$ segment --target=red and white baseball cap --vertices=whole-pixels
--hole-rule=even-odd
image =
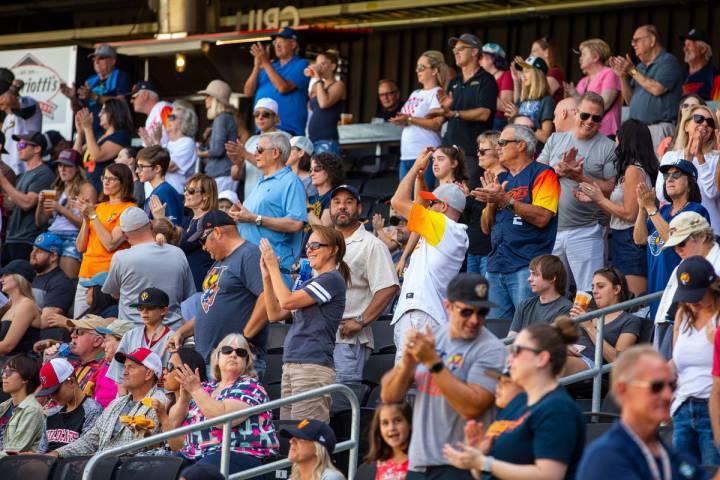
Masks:
[[[144,347],[141,347],[128,354],[121,352],[116,352],[114,359],[120,363],[124,364],[127,359],[129,359],[137,363],[142,365],[151,370],[155,373],[158,379],[162,376],[162,362],[160,357],[149,349]]]
[[[72,365],[64,358],[54,358],[41,367],[39,376],[41,389],[35,396],[42,397],[49,396],[57,391],[62,383],[73,375],[74,369]]]

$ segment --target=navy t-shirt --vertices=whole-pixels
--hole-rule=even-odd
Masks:
[[[574,472],[582,453],[585,440],[585,421],[579,408],[561,385],[554,390],[548,393],[532,406],[527,407],[527,393],[521,393],[500,412],[493,426],[499,433],[492,443],[489,455],[499,460],[520,465],[534,464],[537,459],[549,459],[569,465],[565,478],[574,478]]]
[[[150,206],[150,198],[153,196],[157,196],[161,202],[161,203],[165,205],[165,216],[175,225],[182,223],[183,213],[183,197],[168,182],[164,181],[153,189],[150,195],[144,202],[144,210],[152,220],[154,218]]]
[[[193,276],[197,291],[203,291],[202,285],[206,274],[213,264],[213,261],[209,254],[202,248],[202,244],[198,238],[194,241],[188,241],[196,233],[203,217],[194,220],[190,215],[183,219],[181,241],[179,246],[185,254]]]
[[[682,92],[683,96],[691,94],[696,94],[705,100],[710,100],[713,85],[716,72],[714,68],[710,64],[706,64],[703,68],[692,74],[687,74],[682,86]]]
[[[536,130],[541,128],[544,121],[552,121],[554,117],[555,104],[551,96],[547,95],[535,100],[526,100],[521,102],[518,107],[518,115],[529,117],[533,122]]]

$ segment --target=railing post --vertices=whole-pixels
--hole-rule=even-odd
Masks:
[[[230,444],[232,425],[232,421],[228,421],[223,424],[223,435],[221,449],[221,473],[226,480],[229,478]]]
[[[598,370],[593,380],[593,385],[591,409],[594,414],[600,411],[602,383],[602,370],[599,368],[602,367],[603,361],[604,330],[605,324],[605,315],[603,314],[598,318],[598,322],[596,328],[595,351],[595,363],[594,367]]]
[[[360,440],[359,436],[360,434],[360,406],[359,401],[354,394],[349,396],[349,398],[351,405],[351,419],[352,423],[351,428],[351,439],[354,443],[354,447],[349,452],[348,480],[354,480],[356,473],[358,462]]]

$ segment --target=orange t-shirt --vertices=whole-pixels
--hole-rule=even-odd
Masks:
[[[89,225],[89,236],[86,250],[84,253],[79,273],[79,277],[84,278],[89,278],[100,272],[105,272],[109,270],[112,256],[114,252],[109,252],[103,245],[95,230],[92,221]],[[107,231],[110,232],[117,226],[119,226],[119,218],[123,211],[132,206],[138,206],[132,202],[126,202],[111,204],[108,202],[102,202],[96,206],[95,210],[100,221]],[[130,247],[127,243],[123,243],[116,251]]]

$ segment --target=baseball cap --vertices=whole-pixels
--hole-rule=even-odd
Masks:
[[[482,43],[479,38],[474,35],[468,33],[464,33],[459,37],[451,37],[448,42],[449,46],[454,49],[456,43],[459,41],[463,42],[469,45],[473,48],[482,49]]]
[[[13,81],[15,80],[15,76],[13,72],[9,69],[5,67],[0,67],[0,94],[2,94],[9,90],[11,86]]]
[[[92,277],[88,279],[79,282],[80,285],[86,288],[90,288],[96,286],[103,286],[108,276],[108,272],[98,272]]]
[[[683,159],[679,159],[672,163],[661,165],[659,169],[661,173],[667,173],[670,169],[674,167],[680,170],[686,174],[692,176],[697,180],[698,174],[696,167],[695,167],[692,162]]]
[[[152,82],[148,81],[138,81],[133,87],[131,92],[131,96],[134,97],[143,91],[149,91],[157,94],[158,90]]]
[[[518,61],[516,65],[516,69],[520,70],[528,68],[534,68],[538,69],[547,75],[548,71],[548,66],[544,59],[534,56],[530,56],[525,59],[525,61]]]
[[[126,233],[134,231],[150,223],[148,215],[141,209],[137,207],[129,207],[122,212],[119,219],[120,229]]]
[[[303,151],[308,155],[312,156],[314,149],[312,142],[306,137],[302,136],[295,136],[290,139],[290,143],[291,147],[297,148]]]
[[[116,361],[122,364],[128,359],[144,366],[154,372],[159,379],[162,373],[162,363],[160,357],[149,349],[144,347],[141,347],[127,354],[123,352],[117,352],[114,357]]]
[[[94,330],[98,327],[103,327],[108,325],[110,321],[100,316],[92,314],[87,314],[79,319],[69,320],[67,322],[68,327],[73,328],[79,328],[83,329]]]
[[[87,57],[91,59],[96,56],[102,58],[115,57],[117,56],[116,52],[114,48],[107,44],[101,44],[97,45],[93,53],[89,54]]]
[[[684,40],[701,41],[709,45],[712,44],[708,36],[704,31],[698,29],[692,28],[688,33],[684,35],[680,35],[680,39]]]
[[[447,287],[447,299],[452,302],[457,301],[481,308],[487,308],[496,307],[497,305],[488,300],[489,292],[489,284],[485,277],[476,273],[461,273],[454,277],[449,283]]]
[[[335,433],[327,423],[313,419],[303,419],[297,425],[286,427],[280,430],[280,435],[286,438],[298,438],[317,442],[324,446],[331,455],[334,452],[336,441]]]
[[[297,34],[295,30],[289,27],[284,27],[272,36],[274,37],[278,37],[288,39],[298,40],[298,38]]]
[[[43,153],[47,148],[47,141],[45,137],[42,133],[38,132],[27,132],[29,133],[19,135],[13,134],[12,139],[17,142],[21,140],[40,146]]]
[[[45,397],[54,393],[60,388],[61,384],[74,374],[74,368],[65,358],[54,358],[42,366],[40,370],[39,377],[41,390],[35,394],[39,397]]]
[[[677,267],[676,276],[678,284],[675,294],[673,298],[673,303],[677,302],[696,303],[700,301],[711,284],[718,279],[713,266],[708,260],[701,256],[692,256],[682,261]]]
[[[703,216],[696,212],[688,211],[679,214],[670,221],[669,228],[669,238],[662,248],[665,249],[673,247],[681,243],[694,233],[709,229],[710,224]]]
[[[58,159],[53,163],[60,164],[78,167],[82,164],[82,158],[79,152],[71,148],[66,148],[59,153]]]
[[[41,234],[37,236],[34,242],[34,246],[44,251],[57,254],[58,256],[62,253],[63,249],[63,241],[56,235],[50,232],[46,232]]]
[[[361,200],[360,194],[357,188],[351,185],[346,184],[342,184],[334,188],[331,193],[331,198],[333,198],[337,192],[342,191],[346,191],[350,193],[359,203]]]
[[[21,259],[16,259],[11,261],[4,267],[0,269],[0,275],[13,274],[17,274],[21,276],[27,280],[32,283],[36,275],[36,272],[32,266],[27,260]]]
[[[201,221],[202,228],[198,228],[195,234],[188,238],[188,241],[197,241],[207,230],[218,227],[231,225],[235,226],[235,223],[228,214],[220,210],[211,210],[202,217],[202,223]]]
[[[218,200],[227,200],[231,202],[233,204],[237,203],[239,200],[237,193],[231,190],[224,190],[218,194]]]
[[[123,335],[135,327],[135,323],[129,320],[116,319],[106,326],[99,326],[94,328],[96,332],[102,335],[112,335],[119,338],[123,338]]]
[[[166,292],[160,289],[154,287],[150,287],[141,291],[138,297],[138,301],[135,303],[130,305],[131,308],[138,308],[139,306],[158,307],[167,307],[169,304],[169,298]]]
[[[259,108],[263,108],[271,111],[277,115],[279,111],[279,107],[277,102],[273,99],[265,97],[258,99],[254,107],[254,111],[258,110]]]
[[[450,183],[449,183],[438,186],[433,192],[425,191],[420,191],[420,197],[425,200],[432,201],[440,201],[445,203],[456,211],[461,212],[465,209],[466,202],[466,198],[462,190],[457,185]]]
[[[0,144],[2,144],[2,148],[0,151],[0,153],[4,154],[8,154],[9,153],[6,149],[5,147],[6,139],[4,132],[0,132]]]
[[[495,43],[487,43],[482,46],[482,52],[485,53],[497,56],[502,58],[506,58],[506,53],[502,47]]]

